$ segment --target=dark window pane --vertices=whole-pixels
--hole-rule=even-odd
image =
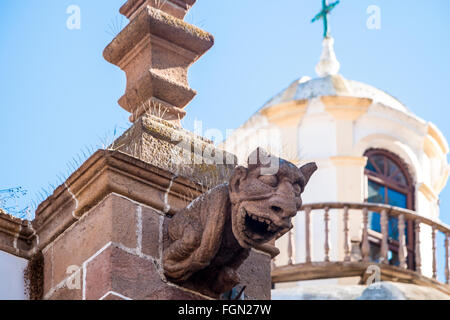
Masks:
[[[388,223],[388,236],[389,238],[397,241],[399,240],[398,231],[398,219],[396,218],[390,217]],[[382,232],[381,227],[381,216],[379,213],[373,212],[369,212],[370,229],[377,232],[381,233]],[[405,232],[406,234],[406,229]]]
[[[387,163],[387,176],[390,177],[399,170],[398,166],[392,161],[388,159],[386,159]]]
[[[407,181],[404,175],[402,174],[404,173],[399,172],[393,177],[391,178],[398,184],[402,186],[407,186]]]
[[[380,214],[376,212],[369,212],[369,225],[371,230],[381,233]]]
[[[390,204],[390,205],[402,208],[407,208],[407,196],[404,194],[388,188],[388,204]]]
[[[384,163],[385,157],[380,155],[376,155],[372,157],[371,156],[372,161],[373,161],[380,171],[380,173],[384,174],[385,173],[384,168]]]
[[[396,218],[390,217],[388,223],[388,235],[390,239],[399,240],[398,227],[398,219]]]
[[[403,208],[407,208],[407,196],[404,194],[388,188],[388,204],[398,207]],[[399,239],[398,232],[398,219],[394,218],[390,218],[389,221],[389,237],[393,239],[397,240]]]
[[[377,172],[373,164],[369,159],[367,163],[366,169],[373,172]]]
[[[369,180],[368,187],[369,185],[368,192],[368,202],[371,203],[379,203],[384,204],[385,202],[385,187],[379,184]],[[369,212],[369,223],[370,229],[371,229],[377,232],[381,232],[380,218],[380,214],[375,212]]]
[[[371,203],[385,203],[385,187],[370,180],[369,179],[368,188],[368,202]]]

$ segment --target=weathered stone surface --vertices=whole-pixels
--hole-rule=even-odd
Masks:
[[[32,248],[32,241],[30,241],[32,234],[32,230],[28,226],[27,222],[9,215],[0,208],[0,250],[1,250],[13,255],[24,258],[30,258],[30,251]]]
[[[44,297],[56,284],[53,283],[53,244],[51,244],[44,252],[43,250],[44,262],[44,289],[43,287]]]
[[[246,288],[244,292],[245,299],[256,300],[271,300],[271,287],[272,285],[270,276],[271,270],[270,264],[271,258],[267,253],[263,253],[253,250],[252,249],[249,256],[238,269],[238,273],[241,280],[240,285],[241,287],[245,286]]]
[[[214,39],[212,35],[181,20],[194,1],[169,0],[165,2],[148,0],[144,1],[130,1],[122,7],[121,12],[132,20],[108,46],[103,53],[106,60],[118,66],[125,71],[127,78],[127,86],[125,94],[119,101],[120,105],[133,115],[129,119],[133,122],[146,112],[157,115],[158,117],[173,121],[178,124],[185,115],[185,111],[181,110],[195,97],[196,92],[190,88],[187,79],[188,68],[213,45]]]
[[[131,299],[144,299],[168,285],[161,280],[161,275],[157,270],[154,262],[127,252],[114,246],[110,246],[86,265],[86,299],[91,300],[97,300],[104,296],[107,292],[112,291],[120,294]]]
[[[183,289],[172,285],[165,285],[158,289],[154,292],[145,298],[145,300],[207,300],[208,298],[204,296]]]
[[[160,252],[162,249],[162,245],[160,239],[160,225],[162,224],[164,217],[153,209],[146,207],[142,207],[142,252],[146,255],[152,256],[156,259],[160,259]]]
[[[187,12],[197,0],[166,0],[162,1],[158,0],[129,0],[120,8],[120,13],[132,20],[134,15],[141,10],[145,8],[147,5],[163,11],[179,19],[183,19]]]
[[[70,194],[69,189],[65,188],[65,186],[59,186],[54,192],[52,196],[51,196],[38,206],[35,219],[32,221],[32,225],[39,237],[39,243],[34,244],[40,249],[44,248],[58,237],[65,230],[77,221],[76,211],[77,207],[77,202]]]
[[[94,208],[70,228],[63,233],[53,244],[53,283],[56,284],[63,280],[67,275],[67,268],[73,265],[80,266],[109,242],[119,243],[128,248],[137,248],[137,206],[130,201],[126,199],[113,194],[110,194]]]
[[[117,139],[111,147],[116,148],[121,151],[174,174],[178,177],[184,177],[198,184],[199,184],[197,194],[192,194],[191,199],[187,201],[186,205],[200,193],[205,191],[228,180],[237,163],[237,158],[233,155],[220,149],[216,148],[212,142],[176,126],[168,122],[151,115],[145,114],[136,121],[133,126]]]
[[[14,236],[10,236],[12,235],[5,233],[0,235],[0,250],[10,253],[16,252],[16,251],[14,247]]]
[[[69,279],[63,282],[62,286],[54,290],[47,298],[49,300],[82,300],[83,296],[83,292],[82,291],[83,285],[82,281],[83,277],[83,270],[81,269],[74,275],[79,279]]]
[[[248,168],[239,167],[234,170],[228,183],[216,187],[194,201],[187,207],[175,215],[168,225],[168,232],[171,243],[164,251],[164,268],[166,276],[171,280],[209,296],[217,298],[222,294],[233,289],[240,281],[237,270],[248,257],[252,248],[257,248],[285,234],[293,227],[291,220],[302,206],[301,194],[317,166],[311,163],[300,168],[282,159],[269,155],[260,148],[249,156]],[[269,280],[268,268],[263,276]],[[266,266],[270,267],[270,261],[266,260]]]
[[[108,300],[114,301],[127,300],[122,296],[112,292],[110,292],[108,293],[102,297],[102,300],[110,301]]]
[[[183,177],[174,178],[174,174],[119,151],[113,151],[99,150],[86,161],[64,184],[57,188],[51,196],[39,206],[36,212],[36,218],[32,223],[34,229],[39,237],[39,243],[34,239],[32,245],[41,250],[53,241],[78,220],[77,219],[94,207],[109,194],[114,193],[118,194],[145,205],[153,207],[159,211],[163,211],[167,206],[171,207],[167,214],[172,214],[183,208],[201,192],[201,188],[196,184]]]
[[[76,289],[68,289],[66,285],[60,289],[56,290],[54,294],[49,297],[48,300],[82,300],[82,290]]]

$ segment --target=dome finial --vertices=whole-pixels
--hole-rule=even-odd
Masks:
[[[325,77],[331,75],[337,75],[340,69],[340,64],[336,56],[334,49],[334,39],[329,36],[324,38],[323,43],[323,49],[320,60],[316,67],[316,72],[319,77]]]
[[[325,77],[329,75],[334,75],[338,74],[340,68],[340,64],[337,59],[334,50],[334,39],[330,36],[328,22],[328,16],[331,12],[340,2],[339,0],[333,3],[329,4],[327,0],[322,0],[322,10],[313,18],[312,22],[323,20],[324,26],[324,32],[323,49],[321,57],[319,62],[316,67],[316,71],[319,77]]]

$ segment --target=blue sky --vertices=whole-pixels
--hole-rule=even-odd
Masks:
[[[65,175],[71,170],[67,163],[83,155],[82,149],[101,144],[105,137],[111,141],[115,128],[119,134],[128,124],[128,114],[118,106],[117,101],[125,89],[125,74],[102,58],[102,52],[120,26],[128,22],[117,13],[124,0],[1,0],[0,5],[0,93],[0,129],[2,152],[0,159],[0,189],[22,185],[30,193],[18,203],[22,208],[33,199],[38,199],[37,191],[58,184],[58,174]],[[198,95],[187,108],[188,114],[184,122],[185,128],[192,129],[194,120],[202,120],[204,128],[232,129],[237,127],[274,95],[286,87],[295,79],[304,75],[315,76],[314,68],[321,51],[322,23],[309,23],[321,6],[321,0],[288,0],[272,1],[250,0],[198,0],[186,20],[212,33],[215,37],[215,46],[190,69],[190,85],[198,91]],[[396,97],[421,118],[434,122],[446,136],[450,138],[449,111],[447,93],[450,87],[450,22],[448,18],[450,0],[415,1],[405,0],[343,0],[330,16],[331,32],[336,40],[335,50],[342,66],[341,73],[347,78],[365,82],[386,91]],[[78,5],[81,10],[81,30],[69,30],[66,26],[68,5]],[[372,4],[381,8],[381,30],[369,30],[365,24],[369,17],[366,10]],[[450,225],[450,187],[446,187],[441,198],[442,219]]]

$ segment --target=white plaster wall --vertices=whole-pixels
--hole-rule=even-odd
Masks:
[[[0,251],[0,300],[23,300],[27,299],[25,294],[24,281],[23,273],[28,261],[25,259],[19,258],[7,253]]]
[[[307,161],[325,159],[336,153],[336,126],[331,117],[325,112],[308,114],[302,119],[299,129],[299,153],[298,157],[303,161],[309,160]]]

